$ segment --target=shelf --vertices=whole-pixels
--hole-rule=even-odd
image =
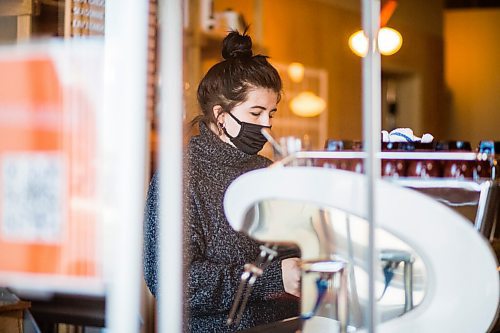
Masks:
[[[33,0],[0,0],[0,16],[14,16],[33,15]]]

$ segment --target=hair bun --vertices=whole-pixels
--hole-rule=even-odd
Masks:
[[[253,56],[252,47],[252,41],[250,37],[246,33],[246,28],[245,31],[242,35],[237,31],[232,31],[224,38],[223,43],[222,54],[223,58],[227,60],[231,59],[244,58],[249,58]]]

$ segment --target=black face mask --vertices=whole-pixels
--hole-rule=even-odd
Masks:
[[[264,126],[241,121],[228,111],[228,113],[241,127],[239,132],[237,136],[233,137],[227,132],[225,127],[222,128],[226,136],[230,138],[231,142],[239,149],[248,154],[253,155],[257,154],[263,147],[267,140],[262,134],[261,131],[262,128],[271,128],[271,126]]]

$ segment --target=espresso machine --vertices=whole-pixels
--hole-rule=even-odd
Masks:
[[[486,332],[496,317],[499,298],[499,283],[496,258],[488,242],[494,238],[499,213],[498,180],[487,178],[466,179],[427,177],[386,176],[375,182],[375,262],[374,287],[378,328],[383,332]],[[224,205],[228,220],[234,229],[245,233],[257,240],[273,246],[295,244],[301,249],[302,271],[302,285],[300,330],[304,332],[365,332],[366,313],[370,311],[368,301],[368,265],[367,180],[365,174],[352,172],[362,170],[362,162],[366,155],[361,151],[297,151],[274,163],[271,167],[247,173],[235,180],[226,193]],[[475,163],[486,161],[492,165],[492,154],[461,152],[386,152],[376,156],[382,161],[402,161],[408,165],[422,160],[431,165],[444,165],[449,161]],[[337,165],[354,166],[352,170],[341,170]]]

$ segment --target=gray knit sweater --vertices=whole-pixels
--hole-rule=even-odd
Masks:
[[[192,138],[189,144],[186,160],[187,168],[185,189],[186,205],[185,224],[186,228],[185,261],[187,265],[187,285],[185,289],[189,315],[187,330],[191,332],[233,332],[236,328],[228,328],[225,323],[239,283],[244,264],[255,261],[259,252],[258,243],[247,236],[232,229],[226,219],[223,208],[224,193],[232,181],[244,173],[252,170],[269,166],[271,161],[259,155],[249,155],[222,141],[201,122],[200,127],[200,135]],[[281,271],[281,261],[277,260],[268,267],[255,286],[238,330],[295,316],[299,313],[298,299],[284,292]],[[145,270],[145,279],[152,293],[156,296],[157,289],[158,189],[158,178],[155,174],[150,185],[146,210],[144,260]]]

